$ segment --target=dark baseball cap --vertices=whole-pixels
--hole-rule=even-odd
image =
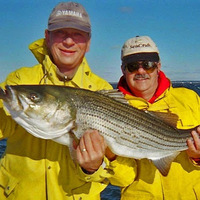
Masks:
[[[53,31],[58,29],[67,28],[72,28],[83,31],[89,33],[91,33],[91,26],[89,17],[85,9],[81,4],[74,2],[61,2],[53,9],[48,20],[48,29],[49,31]]]

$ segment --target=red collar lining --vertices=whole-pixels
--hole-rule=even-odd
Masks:
[[[151,103],[155,103],[154,102],[161,94],[163,94],[164,91],[170,87],[170,82],[169,80],[162,71],[159,72],[158,81],[158,87],[155,93],[152,98],[147,102]],[[122,76],[119,81],[117,88],[118,88],[125,96],[126,94],[134,96],[128,86],[124,77],[125,76]]]

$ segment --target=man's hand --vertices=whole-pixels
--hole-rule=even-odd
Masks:
[[[199,158],[200,160],[200,126],[198,126],[197,129],[192,131],[191,134],[193,138],[193,142],[191,139],[189,139],[187,141],[188,148],[187,153],[190,158]]]
[[[107,146],[105,141],[103,137],[95,130],[87,130],[83,135],[79,142],[78,146],[74,147],[76,148],[76,154],[77,160],[80,166],[85,170],[90,173],[94,173],[101,165],[102,164],[105,153]]]

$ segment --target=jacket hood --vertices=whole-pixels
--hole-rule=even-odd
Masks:
[[[44,38],[40,39],[39,39],[30,44],[29,47],[30,50],[33,54],[37,60],[40,64],[43,64],[44,59],[45,61],[45,56],[49,55],[45,40]],[[88,73],[91,71],[89,67],[88,63],[85,57],[84,56],[82,63],[85,63],[85,72],[89,72]]]
[[[49,54],[48,53],[47,46],[46,48],[46,43],[44,38],[43,38],[41,39],[40,39],[36,41],[35,41],[29,45],[29,48],[30,50],[38,61],[38,62],[42,64],[43,60],[45,59],[45,55]]]
[[[45,71],[45,80],[44,78],[45,82],[47,77],[53,84],[60,84],[60,80],[66,82],[66,78],[64,74],[60,73],[59,70],[55,64],[51,61],[46,44],[45,40],[44,38],[36,41],[30,44],[29,47],[30,50],[33,54],[39,63],[43,66],[43,70]],[[70,78],[70,83],[64,83],[67,84],[73,84],[68,86],[85,87],[91,89],[88,85],[92,86],[92,90],[96,90],[95,88],[96,83],[94,84],[91,80],[91,76],[93,77],[94,75],[91,70],[87,61],[86,57],[84,57],[73,78],[71,80]],[[99,80],[100,78],[95,75],[95,80]],[[111,88],[110,84],[108,88]]]

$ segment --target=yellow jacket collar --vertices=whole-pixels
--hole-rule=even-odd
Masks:
[[[152,105],[152,103],[150,103],[142,98],[133,96],[131,95],[125,95],[125,97],[129,102],[129,104],[133,106],[139,108],[137,109],[148,110],[155,110],[166,109],[173,108],[174,107],[174,103],[175,102],[171,101],[171,90],[173,90],[173,87],[171,86],[161,94]]]
[[[40,39],[34,42],[29,45],[29,48],[35,57],[38,61],[44,68],[45,73],[48,78],[49,79],[50,79],[52,83],[57,84],[57,80],[55,80],[55,76],[57,76],[59,80],[60,79],[65,82],[69,81],[66,77],[66,81],[64,78],[66,76],[62,76],[60,75],[62,74],[57,72],[59,71],[57,67],[51,60],[49,56],[45,41],[45,39]],[[82,62],[78,68],[78,69],[76,73],[72,79],[71,78],[69,85],[83,88],[87,88],[90,89],[90,86],[94,87],[95,86],[89,77],[90,77],[91,71],[91,70],[85,57],[84,57]]]

